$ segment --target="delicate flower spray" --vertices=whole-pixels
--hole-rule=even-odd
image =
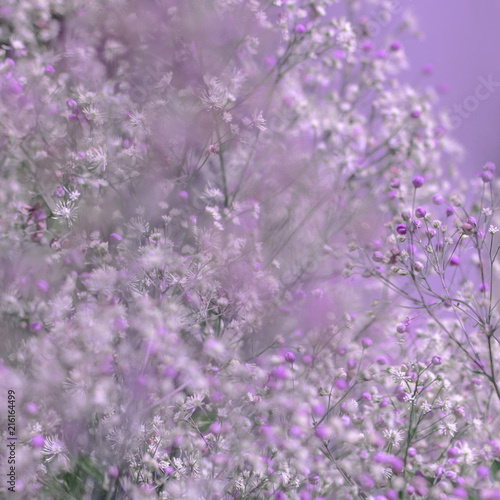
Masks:
[[[497,434],[500,403],[499,322],[499,180],[491,161],[467,187],[454,175],[461,151],[448,134],[449,124],[437,111],[433,92],[405,84],[397,75],[406,65],[405,38],[417,32],[412,14],[397,12],[385,1],[338,2],[326,0],[219,0],[146,2],[114,0],[49,2],[13,2],[1,9],[0,90],[0,186],[1,276],[0,383],[3,393],[15,389],[18,404],[17,489],[23,498],[192,499],[311,499],[500,498],[500,445]],[[393,17],[394,31],[377,36],[367,13]]]

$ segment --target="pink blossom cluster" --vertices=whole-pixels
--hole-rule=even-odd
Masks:
[[[486,163],[476,178],[465,181],[457,174],[462,152],[432,89],[406,84],[399,73],[407,67],[405,40],[417,32],[412,12],[396,11],[387,0],[129,0],[9,1],[0,9],[0,248],[0,387],[3,395],[14,389],[18,403],[17,490],[24,499],[291,499],[295,500],[500,499],[500,439],[497,432],[500,405],[499,308],[499,180],[493,162]],[[393,18],[383,34],[365,29],[373,12]],[[6,416],[2,413],[2,437],[6,438]],[[6,451],[0,448],[1,468]]]

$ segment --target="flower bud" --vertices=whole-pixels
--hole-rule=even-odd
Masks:
[[[119,234],[115,233],[111,233],[109,237],[109,242],[114,245],[118,245],[122,240],[122,238]]]
[[[434,355],[432,359],[432,364],[435,365],[441,365],[442,363],[442,357],[438,355]]]
[[[435,205],[442,205],[444,202],[445,201],[443,197],[439,194],[435,194],[434,196],[433,194],[432,200]]]
[[[479,174],[479,176],[482,180],[484,184],[489,183],[493,180],[494,176],[493,172],[492,172],[489,170],[485,170]]]
[[[425,217],[427,213],[426,209],[420,206],[416,208],[415,213],[418,218],[423,218]]]
[[[424,185],[424,180],[423,176],[417,176],[413,178],[412,183],[415,188],[419,188]]]
[[[368,348],[373,345],[373,343],[372,339],[368,337],[364,337],[361,342],[363,347],[364,348]]]

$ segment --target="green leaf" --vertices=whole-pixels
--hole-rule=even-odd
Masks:
[[[497,474],[500,470],[500,461],[498,460],[494,460],[492,464],[490,469],[493,481],[497,480]]]
[[[104,474],[88,456],[80,455],[72,470],[61,472],[54,480],[47,484],[45,484],[44,491],[50,494],[54,500],[79,500],[85,493],[85,486],[88,480],[91,479],[93,486],[92,498],[103,498],[106,493],[102,486],[104,479]]]

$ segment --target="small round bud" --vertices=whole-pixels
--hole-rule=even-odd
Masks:
[[[418,229],[422,226],[422,222],[420,220],[416,219],[415,218],[412,222],[413,227],[414,229]]]
[[[455,212],[455,208],[451,205],[446,208],[446,215],[449,217],[453,216]]]
[[[48,284],[45,280],[39,279],[36,286],[39,292],[40,291],[42,293],[47,293],[49,289],[49,285]]]
[[[434,71],[434,67],[430,64],[425,64],[422,69],[422,73],[427,76],[432,75]]]
[[[295,32],[300,35],[300,34],[304,34],[306,31],[306,30],[305,26],[301,24],[297,24],[295,27]]]
[[[494,176],[493,172],[489,171],[490,170],[485,170],[479,174],[479,176],[482,180],[484,184],[489,183],[493,180]]]
[[[396,331],[399,333],[404,333],[406,330],[406,325],[403,323],[399,323],[396,327]]]
[[[404,224],[400,224],[396,226],[396,232],[401,235],[405,235],[407,230],[407,226]]]
[[[489,291],[489,285],[486,283],[481,283],[478,288],[481,293],[485,293],[485,292]]]
[[[420,206],[416,208],[415,213],[418,218],[423,218],[425,217],[427,213],[426,209]]]
[[[107,472],[110,478],[114,479],[118,478],[119,474],[118,468],[115,466],[110,466],[109,468],[108,466]]]
[[[444,202],[445,201],[442,195],[438,194],[434,194],[436,195],[433,195],[432,200],[435,205],[442,205]]]
[[[219,435],[221,431],[222,427],[220,423],[219,422],[215,422],[211,424],[209,428],[210,432],[215,435]]]
[[[400,187],[400,179],[396,178],[392,178],[389,183],[391,188],[394,189],[396,189]]]
[[[401,44],[397,41],[393,41],[390,45],[390,49],[391,51],[396,52],[400,50],[401,48]]]
[[[114,245],[118,245],[122,241],[122,237],[119,234],[115,233],[111,233],[109,237],[109,242]]]
[[[40,330],[41,328],[41,324],[38,322],[31,322],[29,326],[29,330],[32,332],[35,332]]]
[[[424,183],[424,177],[422,176],[417,176],[413,178],[412,183],[415,188],[420,188]]]
[[[396,491],[392,489],[389,489],[385,491],[385,495],[387,499],[388,500],[395,500],[397,499],[397,495]]]
[[[36,434],[38,435],[33,436],[31,440],[31,444],[33,448],[42,448],[45,442],[44,436],[40,434]]]
[[[334,383],[335,388],[342,391],[343,389],[344,391],[347,386],[347,382],[344,379],[338,378],[337,378]]]
[[[276,367],[272,370],[271,375],[276,379],[280,380],[284,380],[288,378],[287,368],[281,365]]]
[[[323,404],[319,402],[315,403],[314,403],[311,408],[314,415],[318,417],[324,415],[325,411],[325,408]]]
[[[477,476],[482,479],[484,479],[488,477],[489,475],[489,468],[485,466],[479,466],[477,469]]]
[[[285,355],[285,361],[291,364],[293,364],[294,363],[296,359],[295,355],[291,352],[287,352]]]
[[[363,347],[364,348],[368,348],[373,345],[373,343],[372,339],[368,337],[364,337],[361,342]]]
[[[22,92],[22,88],[19,84],[14,78],[11,78],[7,80],[7,91],[12,94],[19,94]]]
[[[459,257],[456,255],[452,255],[450,259],[449,264],[452,266],[459,266],[460,264],[460,257]]]
[[[328,431],[325,426],[320,425],[318,426],[317,426],[314,433],[316,437],[321,438],[319,439],[326,440],[329,436],[329,435]]]
[[[29,414],[32,415],[36,415],[38,411],[37,405],[33,402],[27,402],[24,407],[25,411]]]
[[[466,222],[461,225],[461,229],[465,232],[464,233],[469,235],[472,234],[474,228],[472,224]]]

